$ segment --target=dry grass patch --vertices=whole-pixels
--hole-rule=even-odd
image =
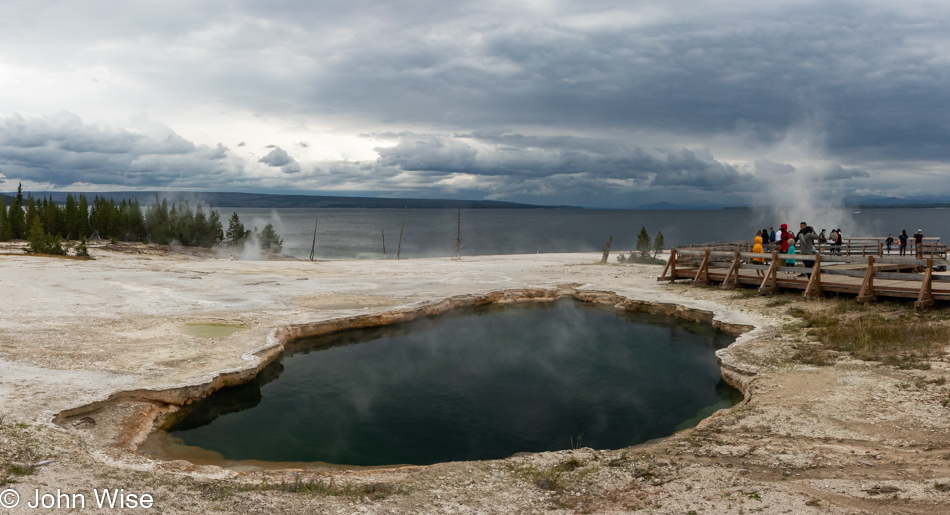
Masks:
[[[903,368],[930,368],[927,364],[921,361],[941,353],[950,339],[950,327],[947,323],[924,320],[897,320],[878,317],[864,316],[822,328],[815,331],[820,340],[832,350],[848,352],[860,360],[877,361]]]
[[[942,354],[950,339],[950,323],[935,317],[916,317],[900,304],[887,304],[868,306],[848,300],[822,305],[812,309],[791,308],[789,314],[801,320],[809,335],[816,338],[825,348],[803,347],[795,356],[798,361],[818,365],[833,363],[833,358],[827,351],[846,352],[860,360],[877,361],[902,368],[929,369],[928,359]]]

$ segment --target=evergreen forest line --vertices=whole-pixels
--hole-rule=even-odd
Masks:
[[[154,202],[143,210],[137,199],[122,200],[117,204],[114,199],[96,196],[90,204],[86,196],[67,194],[65,203],[59,204],[53,201],[52,197],[36,199],[30,194],[24,197],[21,186],[8,206],[4,197],[0,195],[0,241],[29,240],[27,252],[63,254],[61,240],[79,240],[84,251],[86,238],[97,238],[117,241],[152,243],[165,245],[176,243],[185,246],[212,247],[218,244],[237,246],[250,239],[255,240],[261,249],[281,253],[283,242],[270,223],[261,232],[246,230],[235,212],[230,219],[227,233],[223,228],[219,213],[209,207],[207,214],[200,203],[193,210],[187,201],[169,202],[156,196]]]

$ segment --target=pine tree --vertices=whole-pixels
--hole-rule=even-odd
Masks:
[[[661,231],[657,231],[659,232],[654,240],[653,247],[653,256],[655,259],[657,255],[665,250],[665,246],[664,237]]]
[[[24,231],[32,232],[33,223],[38,216],[38,212],[36,207],[36,203],[31,193],[27,197]]]
[[[250,234],[250,231],[246,230],[244,226],[241,222],[237,213],[234,211],[229,220],[229,226],[225,234],[224,244],[230,246],[236,246],[244,242]]]
[[[18,186],[17,195],[8,212],[8,217],[11,228],[12,239],[24,239],[27,231],[23,209],[24,203],[22,192],[22,182]]]
[[[88,254],[87,244],[85,236],[81,236],[80,242],[76,248],[76,256],[83,257],[90,257],[89,252]]]
[[[4,198],[0,195],[0,241],[9,241],[12,237],[12,230],[10,226],[10,222]]]
[[[154,203],[148,208],[145,216],[146,236],[149,242],[165,245],[169,243],[169,217],[167,201],[163,198],[160,202],[158,195],[156,194]]]
[[[272,225],[273,224],[268,223],[258,236],[259,245],[261,250],[274,252],[278,254],[282,251],[283,240],[277,234]]]
[[[77,237],[82,237],[84,238],[90,235],[89,212],[88,201],[85,195],[80,195],[79,200],[77,229],[78,233]]]
[[[67,195],[63,216],[63,234],[68,240],[79,239],[79,216],[80,218],[79,207],[75,198],[70,194]]]
[[[44,228],[48,234],[62,235],[64,231],[63,228],[63,213],[50,194],[49,199],[43,199],[42,204],[42,215],[44,223]]]
[[[194,245],[205,247],[210,247],[214,244],[211,240],[210,225],[202,207],[200,203],[199,203],[194,214]]]
[[[33,217],[31,227],[28,236],[28,240],[29,244],[26,250],[29,253],[43,254],[47,253],[47,240],[43,225],[39,217]]]
[[[639,253],[641,258],[648,258],[651,249],[651,239],[645,227],[642,228],[637,238],[636,248]]]
[[[223,229],[219,213],[210,206],[209,225],[209,247],[220,243],[224,237]]]

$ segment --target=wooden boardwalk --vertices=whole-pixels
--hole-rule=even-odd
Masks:
[[[813,298],[828,292],[854,294],[859,302],[870,302],[879,297],[900,297],[916,299],[915,308],[932,307],[934,300],[950,300],[950,276],[937,272],[947,269],[946,247],[943,247],[942,258],[918,259],[911,257],[868,255],[842,255],[826,253],[810,256],[815,263],[813,268],[802,268],[803,254],[756,253],[725,250],[720,246],[702,248],[697,247],[672,249],[669,261],[658,281],[690,280],[694,285],[718,282],[723,289],[731,289],[743,286],[757,287],[761,293],[770,293],[785,289],[802,290],[804,298]],[[786,266],[786,260],[793,260],[799,266]]]

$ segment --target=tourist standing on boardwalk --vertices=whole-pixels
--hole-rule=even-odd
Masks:
[[[778,235],[778,239],[780,246],[780,250],[784,252],[787,248],[787,240],[792,236],[788,231],[788,225],[783,223],[780,227]]]
[[[889,235],[885,242],[887,250],[887,254],[889,255],[891,250],[894,239],[892,234],[889,234]]]
[[[914,236],[916,255],[917,259],[923,259],[923,237],[921,229],[918,229]]]
[[[788,251],[789,241],[793,239],[792,235],[787,229],[787,224],[781,224],[780,230],[778,235],[779,241],[778,249],[780,253],[784,254]]]
[[[770,247],[770,233],[768,230],[764,229],[762,230],[763,246],[763,252],[768,251]]]
[[[778,241],[777,240],[777,236],[774,227],[770,227],[769,240],[770,243]]]
[[[826,229],[822,229],[819,235],[818,236],[818,243],[822,245],[826,244],[828,241],[826,234]]]
[[[804,233],[807,226],[807,222],[801,222],[800,225],[800,229],[796,235],[795,236],[795,241],[796,243],[800,243],[800,239],[801,237]]]
[[[791,238],[791,234],[787,230],[787,224],[781,224],[780,229],[777,234],[778,242],[777,249],[780,254],[785,254],[788,248],[788,243]],[[779,266],[783,266],[785,261],[780,261]]]
[[[790,254],[792,255],[796,254],[795,244],[793,239],[789,237],[787,247],[786,254]],[[796,265],[796,261],[793,259],[787,259],[785,265],[788,266],[793,267]],[[786,278],[791,278],[792,274],[791,272],[786,272]]]
[[[802,255],[814,256],[816,253],[815,245],[817,237],[812,226],[806,226],[801,236],[799,244]],[[814,268],[815,260],[803,259],[803,264],[806,269]],[[808,276],[810,275],[810,271],[806,271],[804,275]]]
[[[755,244],[752,250],[753,253],[764,253],[763,244],[763,239],[760,235],[755,238]],[[752,259],[753,264],[764,264],[766,259],[757,257]],[[757,276],[762,277],[764,276],[764,272],[760,269],[756,269]]]
[[[906,230],[902,230],[900,235],[898,236],[899,246],[899,256],[904,256],[905,255],[908,237]]]
[[[836,235],[834,241],[835,253],[841,255],[841,249],[843,241],[840,227],[834,230]]]

